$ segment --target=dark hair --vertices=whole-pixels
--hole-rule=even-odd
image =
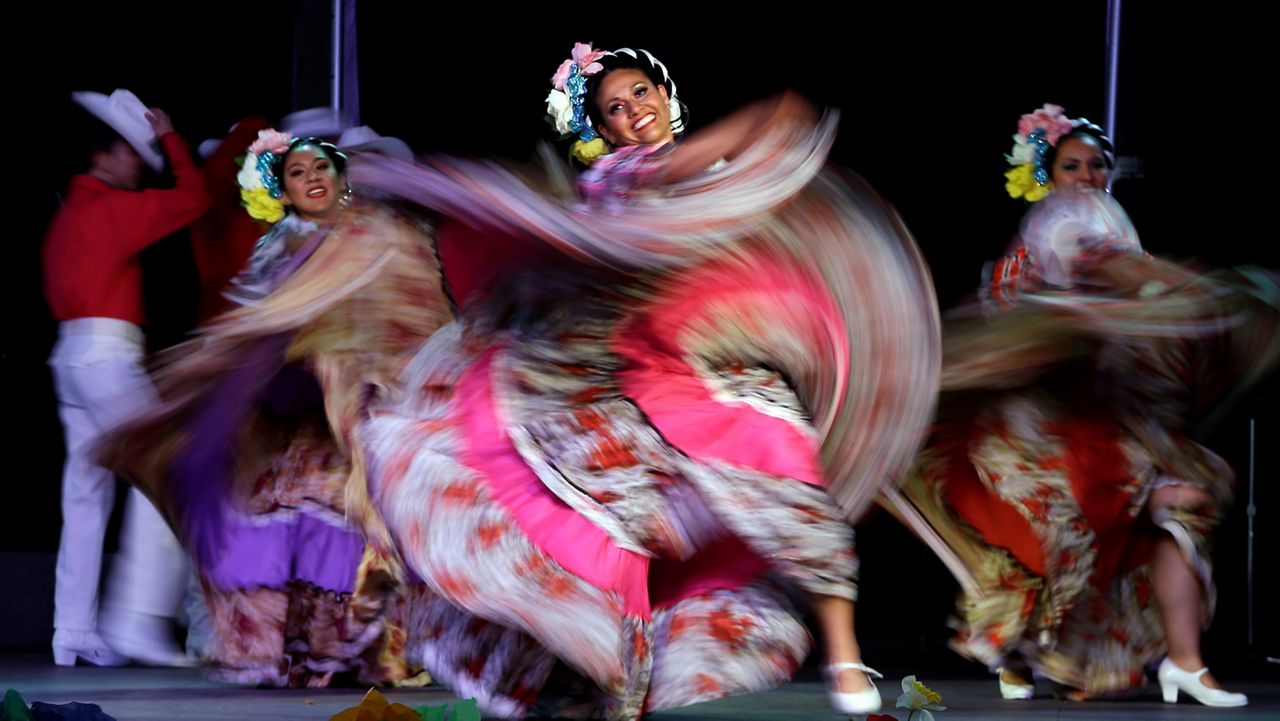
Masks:
[[[1094,140],[1100,147],[1108,170],[1114,169],[1114,150],[1112,142],[1101,127],[1086,120],[1080,119],[1080,124],[1073,128],[1070,132],[1060,136],[1057,144],[1049,147],[1044,156],[1042,167],[1051,173],[1055,163],[1057,150],[1069,138],[1088,138]]]
[[[597,102],[597,94],[604,78],[614,70],[627,69],[641,70],[654,85],[664,87],[669,97],[675,97],[675,86],[660,63],[656,63],[646,51],[619,50],[598,60],[604,69],[585,80],[584,106],[594,129],[605,123]],[[672,118],[673,131],[678,134],[683,132],[687,123],[688,109],[683,103],[678,100],[682,114],[677,118]]]
[[[80,173],[91,168],[94,154],[110,152],[116,142],[127,142],[120,134],[107,124],[87,111],[77,106],[76,111],[73,115],[71,132],[75,157],[69,159],[73,170]]]
[[[346,172],[347,157],[335,145],[315,136],[308,136],[293,139],[290,143],[288,149],[277,158],[272,166],[272,172],[276,178],[280,180],[283,189],[283,173],[287,159],[292,153],[304,146],[313,146],[322,150],[327,158],[333,163],[335,171],[340,175]]]

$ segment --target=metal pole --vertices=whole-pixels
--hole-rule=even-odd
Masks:
[[[1119,153],[1116,120],[1121,8],[1122,0],[1108,0],[1107,33],[1106,87],[1104,130],[1110,135],[1118,159]],[[1108,191],[1114,180],[1114,173],[1108,181]]]
[[[343,39],[342,32],[343,10],[343,0],[333,0],[332,4],[331,79],[330,104],[334,117],[339,117],[341,109],[342,53]]]
[[[1256,418],[1250,418],[1249,437],[1249,499],[1247,509],[1247,565],[1246,569],[1247,579],[1247,642],[1250,658],[1254,657],[1255,652],[1254,639],[1254,528],[1256,512],[1255,497],[1255,457],[1256,437],[1255,432]]]

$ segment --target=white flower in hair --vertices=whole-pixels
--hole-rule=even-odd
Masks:
[[[669,119],[673,133],[680,134],[684,129],[683,107],[676,95],[676,87],[663,64],[646,51],[624,48],[611,52],[596,50],[588,43],[576,43],[570,58],[561,63],[552,78],[553,89],[546,98],[547,119],[562,137],[577,135],[574,156],[588,165],[591,159],[607,152],[590,120],[590,111],[585,105],[586,80],[604,71],[604,65],[599,61],[612,55],[625,55],[646,64],[660,76],[659,83],[664,86],[669,97]],[[590,145],[591,150],[582,150]]]
[[[553,89],[547,97],[547,112],[554,120],[556,131],[563,135],[572,133],[573,108],[570,99],[566,93]]]
[[[1025,137],[1020,135],[1014,135],[1015,145],[1010,156],[1010,164],[1019,165],[1025,163],[1031,163],[1035,161],[1037,152],[1035,146],[1027,142]]]
[[[251,152],[246,154],[244,162],[236,178],[239,185],[243,189],[251,191],[264,187],[262,175],[258,168],[258,156]]]

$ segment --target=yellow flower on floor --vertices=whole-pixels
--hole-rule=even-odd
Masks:
[[[358,706],[346,709],[331,717],[329,721],[420,721],[421,717],[413,708],[397,703],[391,703],[379,692],[375,689],[370,689]]]
[[[940,705],[942,698],[940,694],[916,680],[916,676],[912,675],[904,678],[901,685],[903,693],[897,698],[896,707],[910,709],[908,719],[912,719],[916,712],[920,713],[920,721],[933,721],[932,711],[945,710],[946,707]]]

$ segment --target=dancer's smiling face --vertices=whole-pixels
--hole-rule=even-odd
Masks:
[[[640,69],[620,68],[610,72],[601,81],[595,97],[598,112],[603,121],[596,130],[614,147],[671,142],[673,138],[670,116],[669,98],[665,86],[657,85]]]

